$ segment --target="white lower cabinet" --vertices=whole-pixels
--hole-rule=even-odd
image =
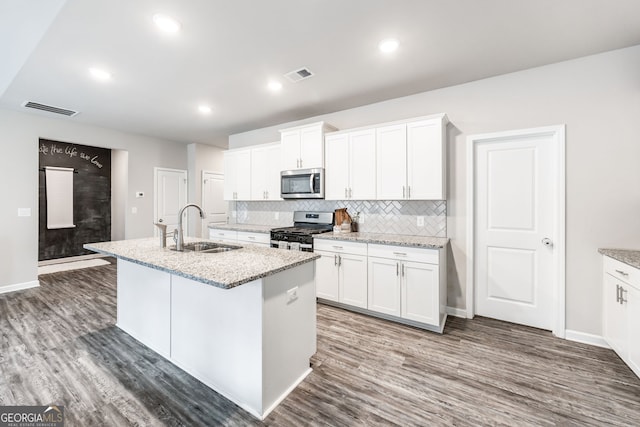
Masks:
[[[342,307],[439,332],[442,332],[446,318],[446,266],[444,256],[444,249],[431,249],[317,239],[314,243],[315,252],[322,256],[316,263],[316,281],[317,297],[328,303],[336,303]],[[358,254],[348,253],[354,251],[353,244],[361,245]]]
[[[439,251],[434,249],[424,249],[382,245],[369,245],[369,309],[377,312],[439,327],[444,307],[443,292],[440,281]]]
[[[366,244],[362,243],[342,242],[316,243],[314,252],[322,256],[316,262],[316,294],[319,298],[361,308],[367,308],[367,267]]]
[[[209,239],[215,241],[225,243],[238,244],[242,245],[247,243],[265,247],[270,247],[270,237],[269,233],[236,231],[234,230],[210,228],[209,231]]]
[[[603,337],[611,347],[639,378],[640,376],[640,270],[609,257],[603,256]]]

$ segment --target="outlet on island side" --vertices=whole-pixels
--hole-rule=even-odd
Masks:
[[[298,299],[298,293],[297,295],[298,287],[299,286],[295,286],[287,291],[287,299],[286,303],[288,304]]]
[[[424,216],[417,216],[417,226],[420,227],[424,227]]]

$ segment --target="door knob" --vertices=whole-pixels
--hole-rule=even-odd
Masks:
[[[157,221],[160,223],[164,222],[163,221],[163,219],[161,218]]]
[[[547,238],[543,238],[541,242],[542,242],[542,244],[546,246],[551,247],[553,246],[553,243],[551,239]]]

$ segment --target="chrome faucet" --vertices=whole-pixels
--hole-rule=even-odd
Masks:
[[[183,251],[184,243],[184,235],[182,223],[184,211],[189,207],[194,207],[198,209],[201,218],[203,219],[205,218],[205,214],[201,207],[194,203],[190,203],[181,208],[178,215],[179,216],[178,221],[178,227],[175,232],[176,236],[176,251]]]

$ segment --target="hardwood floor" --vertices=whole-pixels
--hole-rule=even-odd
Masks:
[[[612,351],[558,339],[543,331],[484,318],[467,320],[450,317],[443,336],[322,305],[318,305],[318,351],[312,361],[314,370],[305,381],[262,423],[114,327],[116,266],[111,265],[40,276],[41,287],[0,296],[0,405],[65,405],[68,426],[106,425],[111,426],[140,425],[232,426],[257,425],[282,426],[322,425],[332,426],[373,425],[421,426],[440,425],[581,425],[640,425],[640,382]]]

